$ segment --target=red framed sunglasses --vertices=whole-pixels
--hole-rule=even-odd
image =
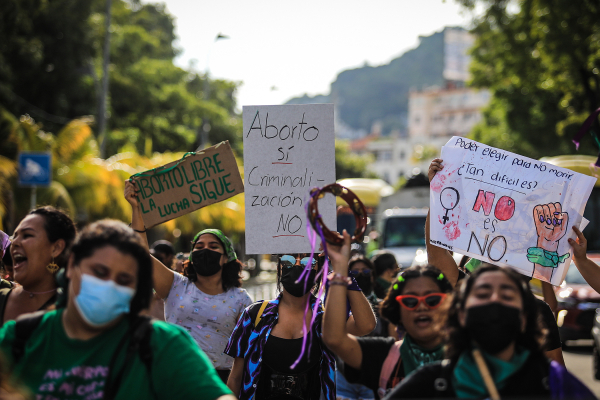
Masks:
[[[405,295],[401,295],[396,297],[396,301],[405,309],[413,311],[418,307],[419,303],[423,303],[428,309],[435,309],[440,306],[442,302],[447,296],[445,293],[432,293],[425,296]]]

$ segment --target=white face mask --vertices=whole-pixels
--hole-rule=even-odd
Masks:
[[[116,284],[113,280],[103,280],[87,274],[82,274],[80,292],[75,298],[74,302],[82,318],[92,327],[101,327],[110,323],[120,316],[130,311],[130,303],[135,293],[134,289]]]

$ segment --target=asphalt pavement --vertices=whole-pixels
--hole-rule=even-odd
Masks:
[[[594,392],[597,397],[600,397],[600,381],[594,379],[593,375],[592,356],[592,340],[582,340],[578,341],[568,342],[567,346],[563,348],[563,354],[567,368],[567,369],[584,383]]]

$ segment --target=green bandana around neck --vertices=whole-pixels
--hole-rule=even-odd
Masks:
[[[380,277],[378,277],[377,276],[376,281],[386,292],[388,290],[392,283]]]
[[[541,265],[547,267],[556,268],[560,264],[564,262],[570,255],[570,253],[567,253],[561,256],[559,256],[557,252],[548,251],[542,248],[538,247],[532,247],[528,248],[528,252],[527,257],[530,262]]]
[[[485,384],[473,357],[471,352],[467,351],[460,356],[454,369],[452,382],[457,398],[484,398],[489,397]],[[507,362],[481,351],[491,374],[495,385],[499,391],[504,388],[509,378],[515,373],[522,368],[530,355],[530,351],[524,348],[517,347],[511,360]]]
[[[193,241],[193,246],[197,242],[201,235],[206,234],[211,234],[217,237],[222,243],[229,262],[238,259],[233,247],[232,243],[228,237],[224,235],[222,231],[218,229],[205,229],[196,234]],[[191,251],[188,259],[191,261],[192,253]]]
[[[426,349],[413,342],[409,334],[405,334],[400,350],[401,358],[405,375],[405,377],[422,365],[428,364],[432,362],[439,361],[444,358],[444,349],[442,343],[432,349]]]

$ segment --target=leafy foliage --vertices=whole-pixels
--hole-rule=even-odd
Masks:
[[[239,83],[223,81],[206,81],[204,76],[192,70],[185,70],[174,65],[173,60],[179,51],[172,46],[175,39],[174,19],[162,4],[143,4],[137,0],[113,0],[111,15],[111,40],[109,74],[109,109],[107,155],[115,154],[126,148],[151,156],[153,152],[194,150],[198,144],[198,129],[203,125],[210,124],[209,140],[212,144],[228,139],[234,148],[241,148],[239,137],[240,117],[236,114],[235,94]],[[39,0],[7,0],[0,3],[0,104],[15,115],[29,114],[35,117],[39,126],[49,131],[57,132],[69,121],[80,116],[96,114],[102,71],[102,46],[105,36],[105,0],[94,0],[81,2],[66,0],[45,1]]]
[[[377,175],[367,170],[368,164],[372,162],[370,156],[363,156],[350,152],[348,143],[341,140],[336,140],[335,145],[335,156],[336,180],[348,178],[377,178]]]
[[[484,112],[484,120],[473,130],[472,137],[476,140],[535,158],[575,152],[571,138],[587,115],[600,106],[600,4],[594,0],[581,0],[574,2],[567,0],[521,0],[517,2],[502,0],[459,0],[464,5],[471,8],[478,4],[485,5],[485,12],[476,21],[474,31],[478,38],[472,52],[472,86],[491,88],[494,97]],[[587,138],[582,147],[584,152],[595,153],[591,138]],[[599,126],[596,121],[595,130],[600,133]],[[516,3],[519,9],[511,8]]]

